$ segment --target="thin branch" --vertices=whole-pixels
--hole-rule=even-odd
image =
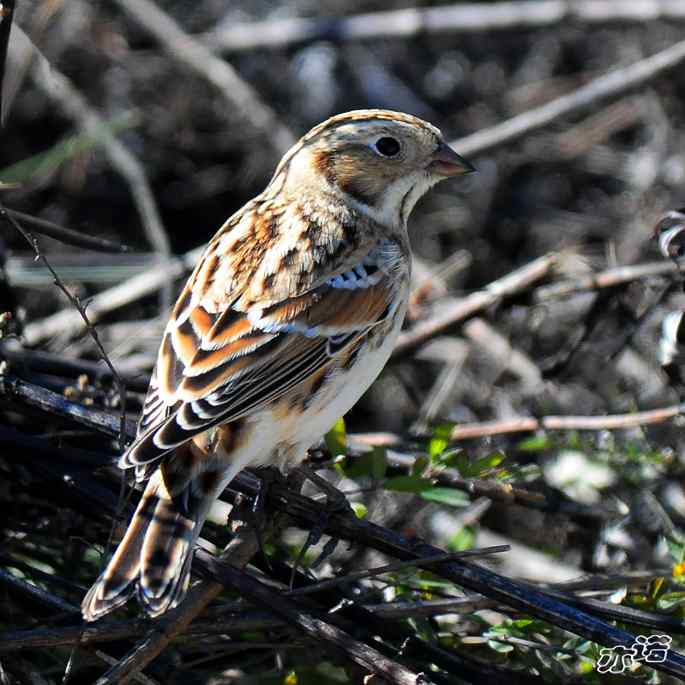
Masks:
[[[515,140],[533,131],[546,126],[566,116],[578,112],[607,99],[614,98],[643,85],[668,70],[673,68],[685,60],[685,41],[681,41],[662,51],[625,67],[621,67],[593,80],[574,91],[496,125],[457,140],[451,143],[459,153],[468,156],[480,154]]]
[[[31,224],[35,232],[48,236],[63,243],[92,250],[117,253],[130,252],[130,247],[106,239],[85,235],[80,232],[60,226],[50,221],[14,210],[5,207],[6,214],[17,220]]]
[[[68,614],[79,614],[79,608],[57,596],[52,594],[45,590],[14,575],[0,567],[0,582],[9,585],[14,591],[34,599],[39,602],[56,610]]]
[[[165,230],[149,183],[142,166],[138,160],[111,132],[107,124],[89,104],[84,97],[66,76],[54,67],[34,48],[33,63],[31,74],[36,85],[72,120],[97,139],[112,166],[127,182],[135,204],[141,217],[143,228],[150,244],[155,252],[166,255],[171,253],[170,243]],[[22,43],[31,44],[30,40],[22,30],[16,27],[16,35]]]
[[[52,414],[65,417],[103,433],[115,436],[119,436],[121,432],[121,419],[110,413],[67,400],[64,396],[18,378],[10,374],[0,374],[0,396],[6,396],[12,399],[38,408]],[[125,435],[130,437],[135,435],[136,422],[126,419],[124,426]]]
[[[539,302],[562,297],[579,292],[583,292],[608,288],[645,278],[675,274],[679,274],[679,268],[671,261],[660,261],[647,263],[615,267],[593,274],[565,280],[539,287],[532,292],[534,301]]]
[[[444,332],[452,326],[474,314],[528,288],[531,284],[543,278],[550,272],[557,262],[558,256],[554,253],[549,253],[491,283],[481,290],[457,300],[429,319],[417,324],[407,331],[401,334],[393,352],[393,356],[400,356],[433,337]]]
[[[541,493],[529,491],[505,482],[500,482],[493,479],[469,478],[462,478],[458,470],[451,468],[444,468],[431,475],[438,484],[461,490],[475,497],[486,497],[497,502],[544,505],[546,498]],[[388,450],[387,455],[388,461],[397,466],[409,469],[413,468],[417,458],[408,454],[401,454],[393,450]],[[355,440],[356,436],[353,433],[350,438]],[[371,438],[371,434],[366,434],[367,438]]]
[[[542,375],[539,368],[525,352],[513,346],[509,340],[496,328],[481,317],[474,317],[464,324],[463,329],[464,334],[476,347],[495,361],[496,367],[501,372],[507,370],[521,381],[523,395],[530,395],[538,392],[543,382]]]
[[[276,19],[249,23],[226,23],[202,37],[211,48],[225,52],[235,52],[268,48],[284,48],[298,44],[323,40],[348,41],[390,38],[404,38],[427,34],[480,32],[526,28],[544,28],[566,21],[576,21],[590,24],[614,22],[642,22],[655,19],[685,20],[685,7],[678,2],[664,2],[660,0],[632,0],[628,2],[616,2],[612,0],[537,0],[514,2],[472,3],[424,8],[414,8],[358,14],[346,17]]]
[[[18,650],[72,645],[78,643],[82,645],[125,640],[148,634],[156,623],[146,619],[134,619],[125,621],[104,621],[91,624],[53,628],[41,628],[8,632],[0,634],[0,653]],[[239,615],[218,619],[211,619],[193,623],[184,633],[185,637],[213,634],[234,633],[275,628],[282,625],[282,621],[270,613],[262,611],[248,611],[243,607]],[[167,616],[157,622],[164,622],[168,620]]]
[[[322,590],[343,585],[363,579],[374,577],[382,574],[400,571],[409,568],[429,568],[436,563],[476,556],[482,556],[509,551],[510,545],[498,545],[489,547],[442,554],[436,556],[386,564],[382,566],[358,572],[354,572],[341,576],[317,582],[311,585],[286,592],[285,596],[297,597],[318,592]]]
[[[100,650],[93,648],[92,653],[110,666],[116,666],[118,663],[118,659],[108,655]],[[158,681],[152,679],[139,672],[132,676],[132,678],[135,682],[139,682],[143,685],[157,685]]]
[[[401,685],[415,685],[432,682],[423,674],[415,673],[400,663],[390,659],[374,648],[353,638],[342,630],[316,617],[290,600],[277,593],[250,575],[217,559],[203,550],[198,550],[197,556],[212,574],[216,578],[226,585],[235,589],[243,596],[270,609],[309,636],[319,641],[327,649],[332,649],[335,654],[343,653],[346,657],[390,683]]]
[[[207,47],[187,33],[165,12],[149,0],[116,0],[122,9],[155,38],[172,58],[217,88],[228,104],[229,108],[242,122],[255,128],[270,141],[277,152],[282,153],[294,143],[296,138],[292,133],[278,118],[274,111],[260,99],[259,95],[249,84],[245,82],[231,65],[217,57]]]
[[[79,608],[64,600],[46,591],[39,587],[14,576],[0,567],[0,582],[8,584],[12,587],[14,591],[32,598],[41,604],[68,615],[80,614]],[[112,664],[112,657],[98,649],[96,656],[106,663]],[[77,638],[61,644],[78,644],[78,636],[71,636]],[[136,677],[136,681],[149,683],[149,679],[140,679]],[[24,633],[41,632],[39,631],[19,631]],[[0,652],[10,650],[5,650],[4,645],[0,648]],[[76,628],[80,632],[83,628]]]
[[[679,404],[651,410],[601,416],[570,416],[552,415],[539,418],[525,417],[500,421],[491,421],[463,424],[454,428],[450,437],[453,441],[513,433],[530,432],[541,430],[615,430],[661,423],[679,416],[685,412],[685,404]]]
[[[123,381],[117,372],[100,340],[97,330],[89,319],[84,307],[77,296],[71,293],[40,249],[37,239],[31,232],[24,228],[5,210],[4,206],[0,204],[0,217],[5,218],[24,238],[34,251],[37,259],[41,261],[52,275],[56,287],[61,290],[73,306],[94,342],[104,362],[111,372],[119,397],[121,409],[120,413],[119,438],[120,447],[123,451],[126,441],[126,416],[125,412],[126,402],[126,389]]]

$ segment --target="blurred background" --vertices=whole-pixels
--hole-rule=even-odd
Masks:
[[[573,92],[611,70],[633,64],[682,40],[685,12],[680,3],[612,2],[429,3],[354,1],[221,2],[217,0],[140,1],[18,0],[4,86],[0,165],[4,206],[130,247],[126,254],[104,254],[78,249],[41,236],[39,242],[54,268],[84,301],[161,267],[206,242],[231,214],[263,189],[286,147],[318,122],[344,110],[377,107],[404,111],[432,121],[459,150],[462,138]],[[438,317],[471,293],[552,252],[554,265],[515,292],[398,354],[346,421],[350,441],[365,445],[386,442],[405,453],[420,454],[437,427],[555,415],[605,415],[672,406],[680,401],[680,387],[660,369],[658,340],[664,316],[685,306],[680,280],[666,269],[605,288],[582,285],[582,278],[613,267],[660,261],[651,233],[661,213],[685,205],[685,71],[682,66],[509,142],[469,156],[479,174],[443,183],[420,203],[409,224],[416,259],[415,288],[406,330]],[[452,441],[465,460],[461,475],[515,484],[546,496],[545,506],[472,498],[464,514],[424,501],[398,512],[388,500],[406,495],[377,493],[378,516],[454,547],[505,541],[523,546],[502,561],[503,572],[560,581],[581,573],[671,569],[683,553],[685,448],[681,419],[618,431],[526,432]],[[69,305],[19,234],[5,222],[0,233],[6,310],[13,311],[13,332],[24,345],[70,358],[99,359],[92,338],[68,326],[40,326]],[[171,299],[178,291],[192,255],[154,287],[99,316],[99,337],[113,361],[131,381],[128,409],[136,416]],[[110,382],[34,373],[45,385],[103,407],[117,405]]]

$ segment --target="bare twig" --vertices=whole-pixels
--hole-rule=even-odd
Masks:
[[[469,345],[458,339],[454,338],[449,341],[452,352],[449,359],[445,360],[443,367],[426,396],[420,408],[418,416],[413,425],[412,431],[421,432],[427,429],[429,425],[433,424],[452,394],[461,372],[469,354]]]
[[[370,672],[376,674],[388,682],[399,685],[415,685],[432,682],[424,675],[413,672],[402,664],[387,657],[373,647],[354,639],[342,630],[316,617],[293,602],[278,594],[250,575],[200,550],[198,556],[213,575],[225,584],[238,590],[241,595],[268,608],[311,637],[321,642],[325,648],[332,649],[337,654],[341,653]]]
[[[82,645],[125,640],[148,634],[155,623],[145,619],[133,619],[124,621],[104,621],[91,624],[53,628],[41,628],[3,633],[0,637],[0,653],[24,649],[30,649],[70,645],[78,643]],[[253,630],[267,629],[282,625],[282,621],[270,613],[262,611],[248,611],[243,604],[238,615],[227,617],[207,619],[200,622],[194,622],[184,633],[185,637],[221,633],[238,633]],[[169,621],[166,615],[160,622]]]
[[[612,414],[601,416],[551,415],[538,418],[530,417],[520,417],[502,420],[467,423],[456,426],[450,434],[450,439],[454,441],[515,433],[532,432],[540,430],[590,430],[617,430],[661,423],[677,417],[685,413],[685,404],[678,404],[651,410],[639,411],[623,414]],[[349,439],[369,445],[394,446],[402,443],[401,436],[389,433],[367,433],[363,434],[351,434]]]
[[[0,568],[0,582],[8,585],[14,589],[14,591],[33,598],[37,601],[61,612],[68,614],[79,614],[79,609],[65,600],[52,594],[38,586],[28,582],[12,574],[4,569]]]
[[[615,628],[606,622],[594,618],[586,612],[576,610],[538,590],[462,560],[463,561],[436,563],[435,572],[449,580],[497,601],[548,621],[564,629],[605,645],[631,645],[634,639],[632,634]],[[415,539],[410,539],[389,530],[352,516],[326,512],[324,505],[291,490],[275,481],[267,492],[268,504],[277,510],[286,512],[297,524],[307,529],[324,521],[324,532],[329,535],[369,547],[399,559],[414,559],[442,554],[443,551]],[[670,651],[665,662],[653,666],[666,672],[681,676],[685,673],[685,658]],[[251,496],[256,494],[259,488],[254,476],[240,473],[233,486]],[[205,566],[206,555],[200,552],[198,560]],[[74,482],[76,488],[87,488],[86,483]],[[134,669],[126,672],[127,677],[133,673]],[[103,682],[123,682],[110,679]]]
[[[563,117],[585,109],[603,100],[619,96],[646,83],[685,60],[685,41],[681,41],[662,51],[625,67],[621,67],[593,80],[587,84],[569,94],[553,100],[535,109],[530,110],[492,127],[455,141],[451,144],[462,154],[466,156],[480,154],[517,139],[528,133],[546,126]]]
[[[552,415],[539,418],[523,417],[499,421],[491,421],[462,424],[452,429],[451,440],[459,440],[511,433],[530,432],[538,430],[614,430],[662,423],[685,413],[685,403],[651,410],[600,416],[570,416]],[[96,430],[115,436],[120,428],[116,417],[108,413],[70,401],[58,394],[5,373],[0,384],[0,395],[4,394],[52,413],[69,417]],[[390,446],[402,444],[402,437],[392,433],[366,433],[362,434],[350,434],[350,440],[360,444]],[[135,434],[135,422],[127,420],[126,429],[129,436]]]
[[[404,38],[422,34],[479,32],[522,28],[541,28],[572,20],[591,24],[618,21],[642,22],[659,18],[681,20],[685,19],[685,8],[678,2],[664,2],[660,0],[633,0],[625,3],[603,0],[537,0],[532,1],[454,4],[438,7],[414,8],[359,14],[347,17],[277,19],[258,22],[227,24],[206,34],[204,38],[210,47],[226,52],[233,52],[267,48],[284,48],[291,45],[322,40],[351,41],[384,38]]]
[[[156,38],[171,57],[216,87],[225,99],[230,108],[242,122],[250,125],[258,130],[270,141],[277,152],[282,153],[292,145],[296,139],[292,133],[277,117],[274,111],[263,102],[255,90],[241,78],[231,65],[213,55],[207,47],[187,33],[165,12],[149,0],[117,0],[118,4],[146,30]]]
[[[111,373],[118,391],[121,409],[120,414],[119,437],[120,447],[123,451],[126,441],[126,416],[125,412],[126,402],[126,390],[125,385],[112,363],[99,338],[98,332],[90,320],[79,298],[69,291],[39,247],[37,239],[31,232],[24,228],[10,215],[6,211],[4,206],[0,204],[0,216],[6,219],[24,238],[34,251],[37,259],[41,260],[53,277],[55,286],[62,291],[77,312],[98,350],[103,361],[107,366]]]
[[[108,665],[111,666],[116,666],[119,660],[105,653],[98,649],[93,649],[92,652],[94,654]],[[158,685],[158,681],[152,679],[139,672],[132,676],[133,680],[144,685]]]
[[[79,614],[79,608],[31,583],[19,578],[0,568],[0,583],[5,583],[10,585],[14,591],[30,597],[41,604],[68,615]],[[112,657],[98,650],[95,655],[109,665],[112,661]],[[62,642],[61,644],[77,644],[79,640],[77,635],[71,635],[73,639],[66,643]],[[141,679],[136,678],[136,681],[149,683],[149,679]],[[34,631],[24,631],[31,634]],[[78,627],[77,632],[83,630]],[[0,651],[5,651],[1,647]]]
[[[130,248],[124,245],[110,241],[106,239],[85,235],[77,231],[60,226],[50,221],[14,210],[5,207],[5,212],[10,216],[17,220],[31,224],[35,232],[51,237],[64,243],[92,250],[107,252],[128,252]]]
[[[87,132],[97,138],[112,166],[127,182],[135,204],[140,214],[143,227],[149,242],[154,251],[164,255],[171,254],[170,244],[165,230],[150,186],[142,166],[138,160],[111,132],[106,123],[65,75],[51,65],[35,48],[34,60],[31,73],[35,83],[42,90],[56,103],[65,114]],[[30,39],[16,26],[16,35],[23,44],[30,44]]]
[[[666,275],[677,275],[679,271],[677,265],[669,261],[661,261],[641,264],[614,267],[594,274],[581,276],[574,279],[569,279],[536,288],[533,292],[534,301],[541,302],[547,300],[566,296],[574,293],[608,288],[644,278]]]
[[[509,551],[510,547],[506,545],[498,545],[484,548],[471,549],[460,552],[447,553],[430,557],[400,562],[389,563],[379,567],[362,571],[350,573],[346,575],[317,582],[302,588],[298,588],[285,593],[288,596],[297,597],[318,592],[324,589],[335,587],[359,580],[374,577],[382,574],[400,571],[409,568],[429,568],[436,563],[465,558],[472,556],[482,556]]]
[[[121,434],[121,419],[107,412],[88,407],[68,400],[63,396],[22,380],[9,374],[1,374],[0,379],[0,396],[4,395],[53,414],[66,417],[104,433],[116,436]],[[127,436],[135,435],[135,422],[131,420],[126,420],[124,427]]]
[[[451,440],[459,440],[511,433],[526,432],[541,430],[615,430],[661,423],[679,416],[685,412],[685,404],[679,404],[652,410],[640,411],[624,414],[617,414],[601,416],[558,416],[552,415],[539,418],[523,417],[509,420],[463,424],[454,428],[451,435]]]
[[[405,353],[429,339],[443,332],[453,325],[478,312],[497,303],[501,300],[525,289],[548,274],[557,262],[557,254],[551,253],[539,258],[495,281],[478,291],[456,301],[428,320],[420,323],[400,335],[398,342],[393,352],[394,357]]]

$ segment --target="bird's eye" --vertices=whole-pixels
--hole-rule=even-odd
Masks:
[[[396,156],[400,150],[400,144],[394,137],[381,137],[375,144],[375,148],[382,156],[391,158]]]

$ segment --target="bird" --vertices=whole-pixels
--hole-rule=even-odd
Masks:
[[[474,167],[447,144],[439,128],[410,114],[370,108],[336,115],[311,129],[283,156],[265,190],[230,217],[209,242],[179,296],[164,331],[134,440],[119,459],[118,467],[132,471],[143,492],[125,534],[105,568],[82,601],[82,616],[92,622],[135,597],[149,617],[158,616],[181,603],[189,585],[193,549],[211,505],[237,474],[246,467],[274,466],[286,472],[303,462],[308,450],[353,406],[385,366],[401,329],[408,303],[411,267],[407,221],[417,201],[438,181],[474,172]]]

